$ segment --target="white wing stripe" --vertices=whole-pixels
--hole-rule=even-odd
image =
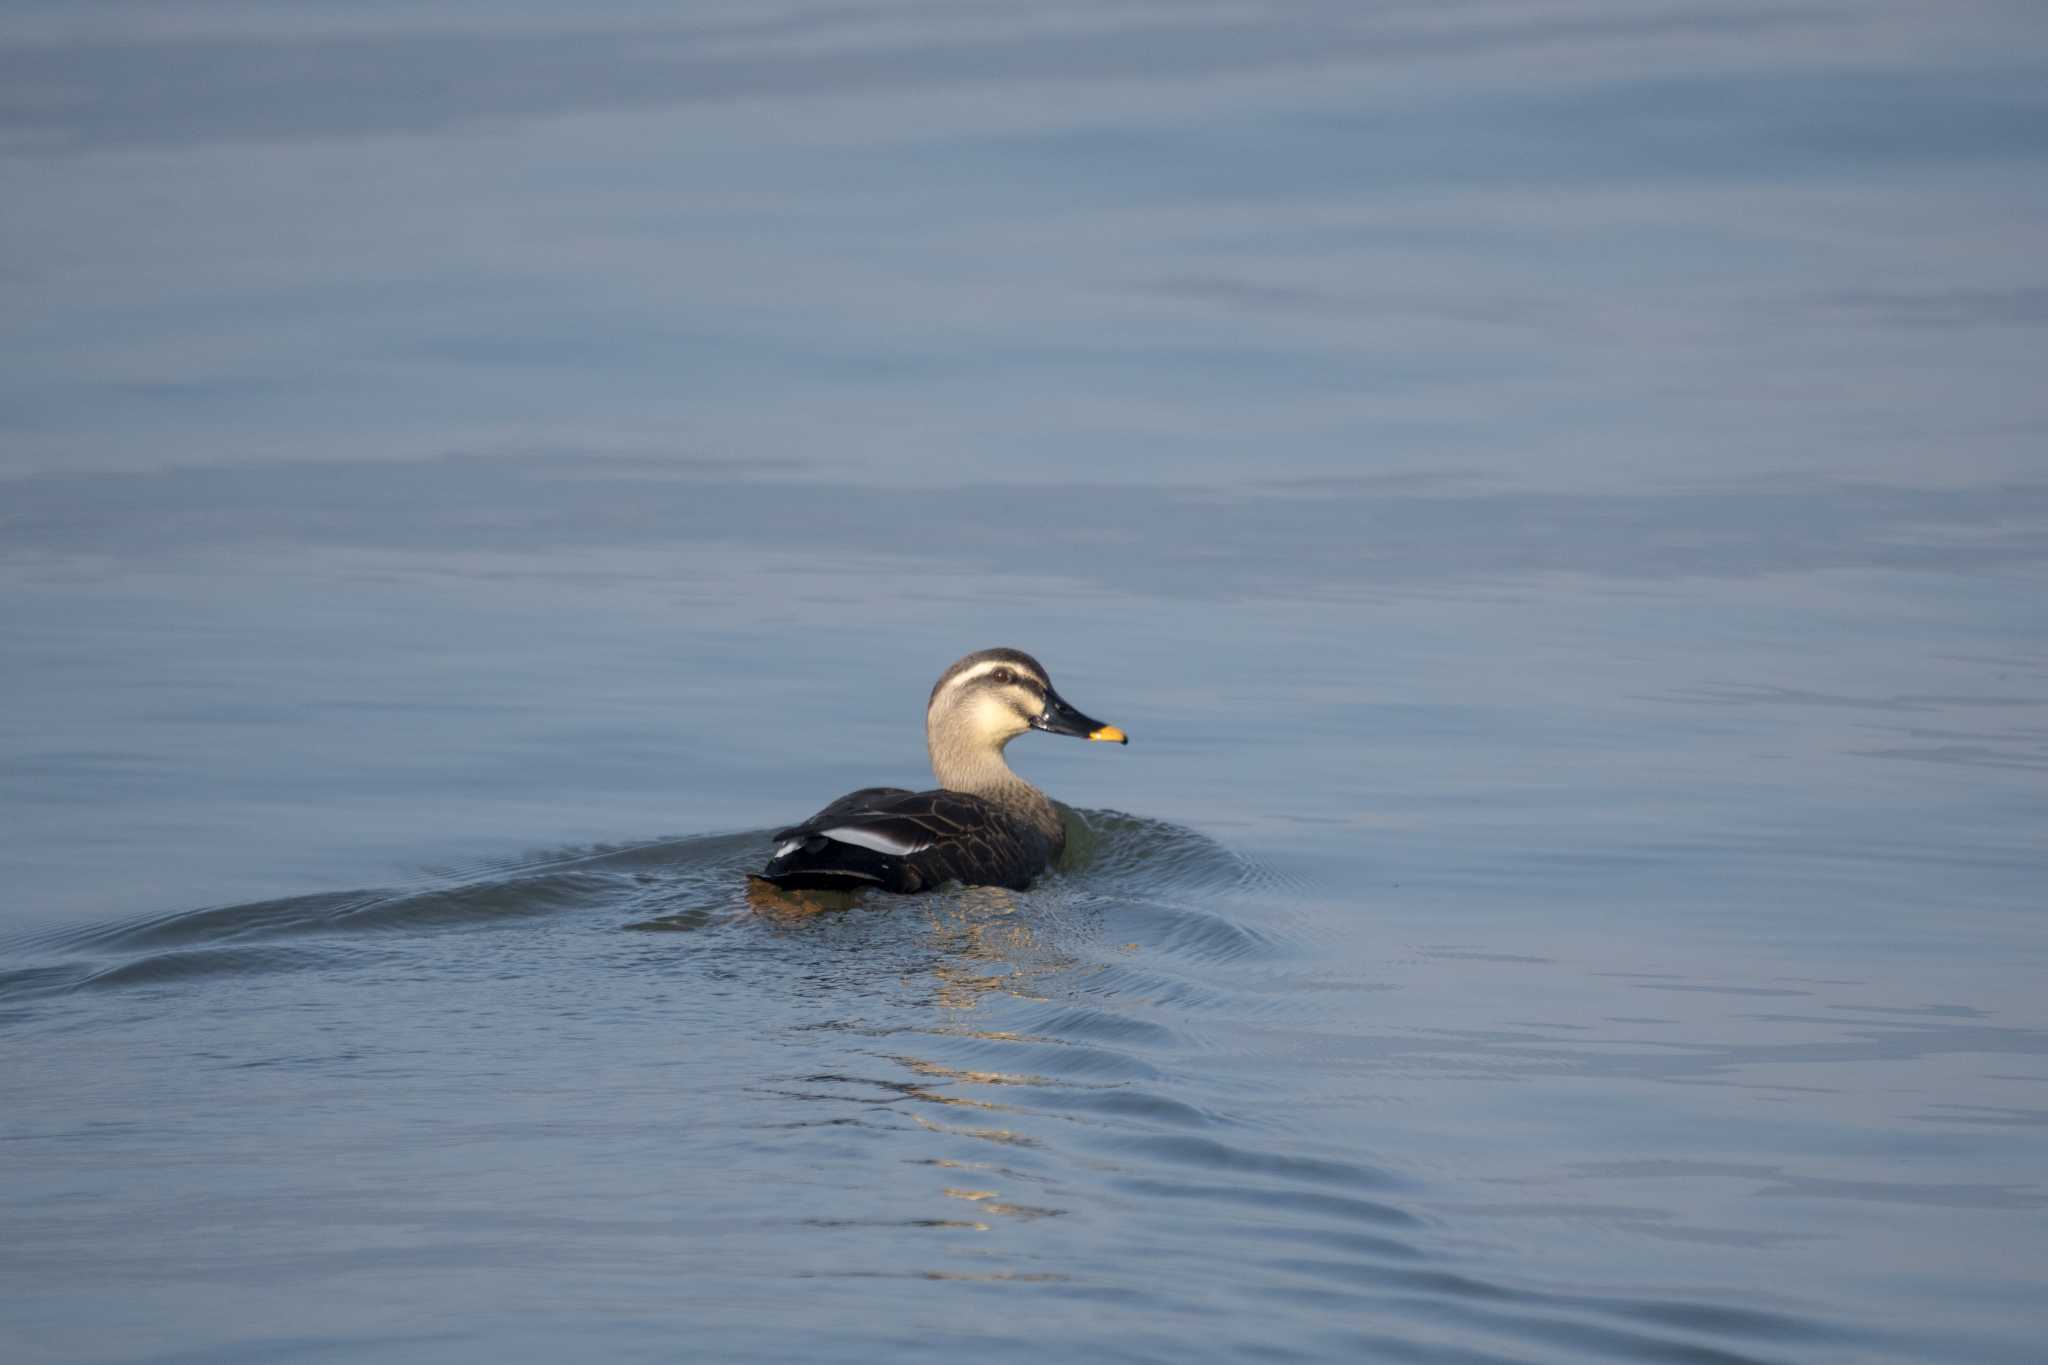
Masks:
[[[819,834],[829,839],[887,854],[902,856],[920,851],[931,846],[929,842],[910,843],[872,827],[849,826],[819,830]]]

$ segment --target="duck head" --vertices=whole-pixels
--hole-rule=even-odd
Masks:
[[[937,680],[927,704],[927,733],[936,759],[942,748],[970,747],[999,752],[1010,740],[1030,729],[1106,742],[1128,743],[1122,730],[1084,715],[1056,692],[1044,667],[1029,655],[1012,648],[980,650],[957,661]]]

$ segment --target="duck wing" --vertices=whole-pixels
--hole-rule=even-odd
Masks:
[[[920,792],[897,788],[869,788],[843,796],[806,821],[775,833],[775,852],[761,876],[785,888],[846,889],[873,884],[895,892],[914,892],[952,880],[1023,888],[1049,861],[1053,850],[1045,836],[998,805],[972,795],[940,789]]]
[[[778,831],[772,836],[779,846],[790,839],[817,832],[840,820],[857,820],[865,816],[887,813],[889,803],[894,800],[915,795],[910,789],[893,787],[874,787],[856,790],[837,799],[802,823]]]

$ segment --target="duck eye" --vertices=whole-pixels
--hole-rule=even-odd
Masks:
[[[992,673],[993,680],[1001,684],[1008,684],[1014,681],[1014,675],[1008,667],[1000,667]]]

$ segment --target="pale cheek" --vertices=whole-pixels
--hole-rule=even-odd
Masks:
[[[986,698],[977,707],[976,723],[985,733],[1003,737],[1012,737],[1028,729],[1028,721],[1017,713],[1015,709],[1006,703],[994,698]]]

